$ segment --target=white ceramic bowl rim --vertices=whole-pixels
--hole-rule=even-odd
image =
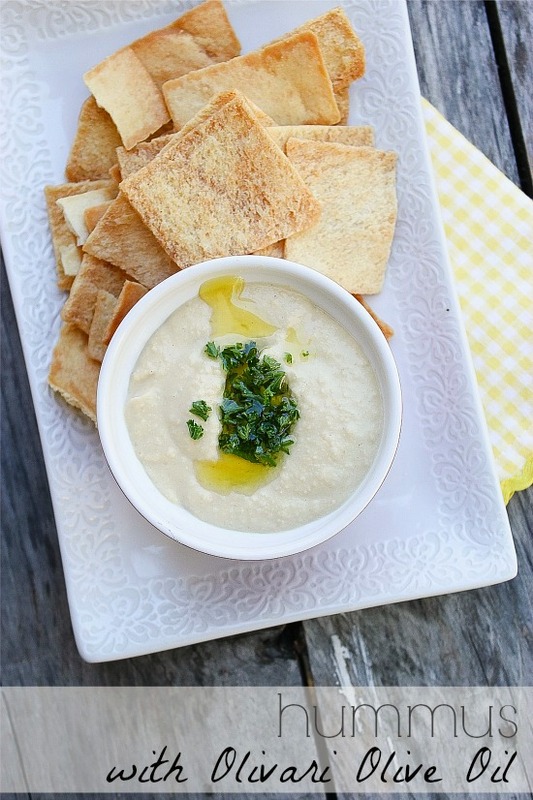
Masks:
[[[368,504],[383,482],[390,468],[398,445],[401,423],[401,393],[397,369],[389,345],[376,323],[358,301],[336,283],[314,270],[282,259],[254,256],[237,256],[211,260],[182,270],[156,286],[133,307],[115,333],[104,358],[98,384],[97,409],[98,428],[105,456],[116,482],[134,507],[153,525],[172,539],[205,553],[234,559],[255,560],[274,558],[294,554],[319,544],[346,527]],[[341,506],[323,517],[293,529],[271,533],[226,530],[201,520],[165,498],[149,479],[134,451],[125,421],[124,410],[131,373],[146,342],[176,308],[196,296],[202,283],[210,278],[223,275],[238,275],[248,282],[270,283],[294,289],[309,297],[353,334],[371,362],[381,388],[386,422],[380,446],[372,467],[360,486]]]

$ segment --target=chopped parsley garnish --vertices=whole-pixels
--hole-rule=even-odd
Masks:
[[[189,410],[189,412],[200,418],[206,422],[212,409],[204,400],[198,400],[193,402]]]
[[[205,349],[206,354],[211,358],[216,359],[220,353],[220,349],[215,343],[211,341],[206,344]]]
[[[202,426],[197,424],[194,420],[191,419],[187,420],[187,424],[191,438],[194,440],[200,439],[204,434],[204,430]]]
[[[287,453],[294,442],[290,435],[292,427],[299,417],[296,401],[287,382],[285,373],[278,361],[267,355],[261,357],[254,341],[246,343],[237,343],[221,350],[211,343],[206,346],[206,353],[212,358],[216,349],[226,375],[223,399],[219,409],[222,428],[219,437],[219,446],[222,452],[235,455],[254,463],[275,466],[281,453]]]
[[[291,353],[290,352],[286,352],[284,356],[285,362],[288,364],[292,364],[293,362],[293,357]]]

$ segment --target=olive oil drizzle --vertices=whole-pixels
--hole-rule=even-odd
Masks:
[[[199,291],[199,297],[210,306],[212,310],[210,322],[212,337],[215,338],[230,334],[244,336],[251,339],[266,337],[275,333],[277,328],[261,318],[245,307],[237,305],[244,289],[244,281],[241,277],[223,276],[203,283]]]
[[[228,494],[234,491],[243,494],[251,494],[274,478],[277,470],[262,464],[253,463],[232,454],[219,452],[217,460],[197,460],[194,464],[195,472],[198,480],[203,487],[221,494]]]
[[[224,276],[206,281],[200,288],[199,297],[211,307],[211,331],[213,338],[231,335],[253,339],[268,337],[277,331],[276,326],[261,318],[243,304],[238,304],[244,289],[244,279],[234,276]],[[244,494],[251,494],[275,478],[279,468],[260,463],[255,463],[239,456],[220,451],[216,460],[197,460],[194,464],[196,476],[202,486],[207,489],[222,494],[237,492]]]

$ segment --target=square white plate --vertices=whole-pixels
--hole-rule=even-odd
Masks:
[[[89,662],[124,658],[292,621],[482,586],[510,579],[517,572],[514,546],[496,475],[451,277],[425,143],[418,85],[406,8],[396,0],[349,0],[342,4],[367,49],[367,75],[351,87],[351,124],[373,124],[378,147],[399,153],[398,180],[399,217],[385,288],[371,304],[396,330],[391,345],[399,367],[405,410],[401,444],[392,470],[371,506],[350,526],[327,543],[305,553],[275,561],[244,563],[199,554],[166,539],[135,512],[116,486],[108,470],[94,426],[52,394],[46,381],[64,296],[55,287],[55,270],[42,187],[64,182],[64,168],[81,103],[87,95],[81,73],[115,50],[146,32],[165,25],[191,4],[161,0],[69,0],[13,0],[2,7],[3,92],[4,100],[1,217],[2,240],[38,420],[53,501],[74,630],[80,654]],[[334,2],[231,0],[225,4],[245,53],[339,3]]]

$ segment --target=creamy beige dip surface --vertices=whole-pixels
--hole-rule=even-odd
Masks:
[[[300,417],[292,431],[295,442],[279,467],[272,470],[272,479],[250,494],[234,491],[226,495],[203,487],[197,479],[194,463],[203,459],[217,460],[220,425],[216,411],[223,395],[225,376],[219,360],[210,359],[204,352],[205,344],[213,339],[210,330],[211,308],[198,296],[175,311],[152,336],[140,356],[131,377],[125,415],[134,450],[152,481],[169,500],[183,506],[201,520],[231,529],[262,532],[278,531],[305,524],[337,508],[352,492],[367,474],[378,449],[383,426],[383,406],[376,377],[362,350],[342,326],[298,292],[269,285],[249,283],[245,288],[240,302],[279,329],[273,335],[256,341],[262,350],[280,361],[298,403]],[[191,439],[187,426],[192,402],[201,399],[214,409],[204,426],[204,435],[198,440]],[[243,341],[243,337],[232,335],[214,341],[222,345]],[[286,353],[292,354],[292,363],[286,363]]]

